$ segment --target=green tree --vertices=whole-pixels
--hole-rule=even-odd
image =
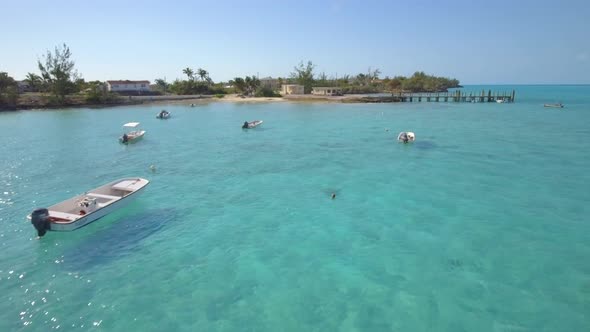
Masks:
[[[194,81],[194,72],[191,68],[187,67],[188,68],[183,69],[183,73],[188,76],[189,81]]]
[[[15,107],[18,99],[18,86],[15,80],[11,77],[5,72],[0,72],[0,108],[10,108]]]
[[[72,92],[78,92],[83,91],[89,88],[88,84],[87,84],[83,78],[79,78],[75,80],[74,84],[74,88]]]
[[[166,81],[165,79],[155,79],[155,83],[156,87],[164,93],[166,93],[169,87],[169,85]]]
[[[314,75],[313,71],[315,67],[311,61],[308,61],[306,65],[302,62],[297,66],[294,67],[294,72],[291,73],[291,77],[296,80],[297,83],[304,86],[304,93],[311,93],[312,88],[314,81]]]
[[[402,85],[402,81],[400,77],[394,77],[393,79],[389,80],[388,85],[389,90],[393,92],[398,91],[401,89]]]
[[[117,98],[117,94],[108,92],[105,84],[99,81],[92,81],[85,83],[86,87],[84,90],[86,102],[90,103],[99,104],[103,104],[113,100]]]
[[[317,86],[329,86],[331,85],[325,72],[323,72],[318,75],[318,79],[316,80],[314,85]]]
[[[244,79],[240,77],[237,77],[230,81],[230,83],[238,93],[242,93],[242,94],[246,92],[246,83]]]
[[[64,43],[61,48],[55,47],[54,53],[48,50],[44,58],[44,64],[40,59],[38,62],[38,67],[41,72],[41,76],[58,103],[62,103],[65,102],[65,96],[73,91],[74,91],[74,81],[78,78],[78,74],[74,68],[75,62],[71,58],[71,52],[68,46]]]
[[[197,75],[199,76],[200,80],[204,82],[208,82],[210,81],[209,74],[207,71],[201,68],[198,68],[197,71]]]
[[[257,89],[261,86],[261,82],[256,76],[252,76],[250,82],[249,86],[249,90],[250,94],[254,94]]]
[[[380,76],[381,72],[378,68],[374,70],[371,70],[371,68],[369,68],[368,73],[367,75],[371,82],[376,80],[379,79],[379,74]]]
[[[29,72],[26,77],[24,81],[28,84],[32,91],[37,92],[35,91],[40,91],[42,87],[42,79],[39,75],[32,73]]]
[[[247,95],[250,95],[251,91],[252,82],[252,78],[250,76],[246,76],[244,80],[245,84],[245,90]]]

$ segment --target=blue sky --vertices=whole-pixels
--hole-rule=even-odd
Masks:
[[[24,1],[0,0],[0,71],[5,71],[20,80],[29,72],[37,72],[36,60],[48,50],[64,42],[71,47],[78,71],[88,80],[167,78],[168,82],[182,76],[181,70],[186,67],[207,69],[215,81],[227,80],[236,76],[253,75],[286,77],[300,61],[313,60],[317,72],[324,72],[330,76],[366,72],[369,67],[381,69],[382,76],[409,75],[418,70],[437,75],[455,77],[465,84],[526,83],[547,84],[555,83],[590,84],[590,1],[503,1],[349,1],[345,0],[239,1],[110,1]]]

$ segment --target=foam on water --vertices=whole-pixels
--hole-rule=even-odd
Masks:
[[[169,120],[154,119],[161,106],[122,107],[94,110],[35,111],[0,114],[0,323],[0,331],[103,328],[107,330],[234,331],[581,331],[590,326],[590,236],[589,213],[590,90],[589,86],[543,87],[517,87],[517,104],[426,103],[406,104],[241,104],[217,103],[195,107],[165,106],[174,116]],[[34,207],[47,206],[119,177],[140,176],[153,181],[145,193],[129,206],[73,233],[50,233],[39,241],[25,217]],[[140,121],[147,132],[144,141],[126,147],[117,143],[123,122]],[[414,130],[418,141],[408,145],[396,143],[398,131]],[[246,131],[239,128],[245,120],[264,119],[262,127]],[[542,102],[565,102],[566,109],[544,109]],[[557,91],[550,101],[541,98],[550,91]]]

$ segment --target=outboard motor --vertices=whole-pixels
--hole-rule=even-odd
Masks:
[[[39,237],[43,237],[50,228],[49,214],[48,209],[44,208],[40,208],[33,211],[31,215],[31,222],[34,227],[37,231]]]
[[[406,132],[401,132],[398,136],[398,140],[403,141],[405,143],[409,142],[408,141],[408,136]]]

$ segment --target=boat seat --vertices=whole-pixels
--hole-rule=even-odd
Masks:
[[[72,221],[77,219],[81,216],[79,215],[74,214],[58,211],[49,210],[49,216]]]
[[[111,200],[117,200],[121,198],[120,196],[116,196],[108,195],[93,193],[87,193],[86,195],[90,197],[103,198]]]

